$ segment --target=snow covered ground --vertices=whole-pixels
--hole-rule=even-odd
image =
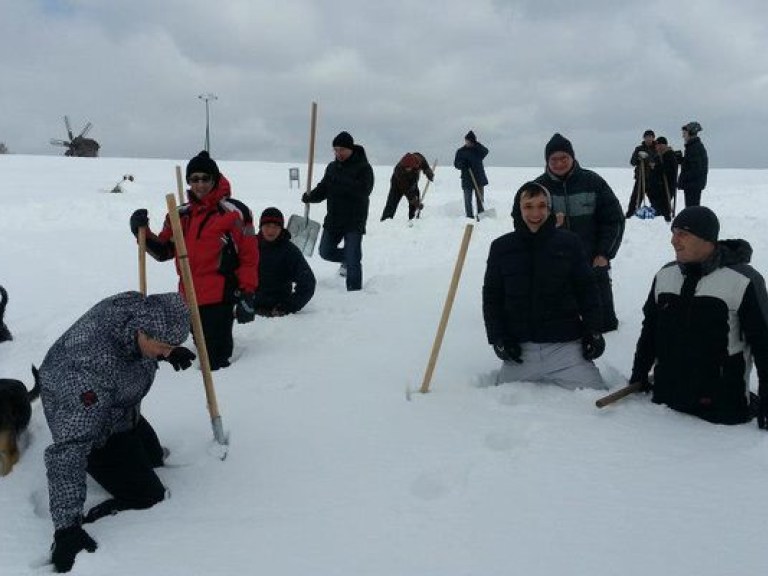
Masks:
[[[178,373],[163,365],[143,408],[178,466],[159,470],[173,497],[152,509],[103,519],[87,529],[100,544],[96,554],[79,554],[73,573],[93,575],[438,575],[759,575],[768,569],[764,532],[767,517],[768,435],[753,424],[731,427],[715,426],[650,403],[646,396],[634,396],[604,410],[595,409],[596,391],[575,392],[523,383],[486,388],[487,375],[499,365],[483,335],[480,289],[489,243],[511,228],[510,201],[519,184],[541,172],[540,168],[490,168],[487,198],[500,217],[477,224],[429,395],[405,395],[421,384],[465,224],[457,171],[439,165],[421,220],[408,228],[403,204],[395,220],[379,223],[392,168],[380,165],[364,244],[364,289],[348,294],[335,266],[314,256],[310,262],[319,280],[316,296],[302,313],[281,319],[261,319],[235,328],[237,362],[213,375],[224,425],[231,435],[230,455],[223,463],[210,455],[211,431],[199,369]],[[29,367],[78,316],[104,296],[138,287],[136,244],[127,226],[130,213],[139,206],[149,208],[152,227],[158,229],[165,213],[165,194],[175,192],[175,160],[83,159],[0,155],[0,281],[11,295],[6,320],[16,340],[0,345],[0,376],[29,380]],[[28,448],[12,474],[0,480],[0,573],[10,576],[46,573],[52,534],[42,453],[51,440],[40,406],[35,407]],[[614,267],[614,287],[621,328],[607,336],[607,352],[597,363],[613,389],[625,385],[641,320],[640,310],[655,271],[673,256],[666,222],[630,220]],[[703,200],[721,216],[722,237],[744,237],[753,244],[755,268],[768,274],[768,236],[765,231],[767,171],[714,170]],[[270,204],[301,215],[300,189],[289,189],[288,164],[220,162],[236,193],[257,215]],[[149,291],[175,291],[174,266],[148,260]],[[630,167],[600,170],[626,206],[632,184]],[[107,193],[124,174],[135,175],[122,194]],[[104,491],[90,483],[88,506],[104,499]],[[326,205],[312,205],[312,217],[321,221]]]

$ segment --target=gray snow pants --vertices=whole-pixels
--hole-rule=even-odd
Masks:
[[[608,389],[594,363],[583,358],[580,341],[559,343],[521,343],[523,363],[509,362],[504,362],[498,374],[496,384],[519,381],[548,383],[572,390],[581,388]]]

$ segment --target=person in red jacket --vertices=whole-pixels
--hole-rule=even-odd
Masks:
[[[212,370],[229,367],[233,348],[232,330],[235,316],[240,323],[251,322],[255,316],[254,293],[258,285],[258,247],[251,210],[243,203],[231,197],[230,183],[220,172],[216,163],[205,150],[189,161],[186,170],[186,180],[189,185],[188,202],[178,208],[210,362]],[[146,227],[147,252],[158,261],[169,260],[175,256],[171,223],[167,214],[161,232],[156,235],[149,230],[148,210],[139,208],[130,217],[131,232],[137,237],[139,228]],[[184,289],[180,278],[179,289],[183,295]]]

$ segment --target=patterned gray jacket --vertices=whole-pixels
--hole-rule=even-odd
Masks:
[[[141,356],[136,336],[140,330],[152,338],[177,346],[185,341],[189,333],[189,311],[182,297],[176,293],[145,296],[137,292],[126,292],[103,299],[75,322],[55,343],[48,352],[40,368],[41,397],[46,418],[54,441],[45,451],[51,514],[56,530],[80,523],[86,495],[86,469],[88,455],[93,447],[102,446],[111,434],[128,429],[135,425],[141,400],[148,393],[158,367],[157,360]]]

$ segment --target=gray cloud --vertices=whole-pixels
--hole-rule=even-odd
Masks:
[[[224,0],[217,2],[94,0],[1,0],[0,41],[2,77],[0,138],[16,153],[58,154],[47,139],[65,136],[61,116],[69,114],[76,129],[91,121],[103,155],[188,158],[204,144],[204,105],[196,96],[213,91],[219,99],[211,104],[211,145],[216,158],[303,162],[306,158],[310,101],[319,102],[318,161],[329,155],[330,139],[344,128],[366,147],[373,162],[391,165],[407,150],[419,150],[447,165],[470,127],[491,150],[489,165],[541,166],[545,141],[557,130],[571,138],[582,163],[592,166],[624,166],[644,129],[651,127],[680,147],[679,126],[693,118],[702,123],[713,167],[766,167],[759,127],[768,120],[763,101],[768,81],[766,19],[768,8],[756,1],[645,2],[525,0],[514,1],[464,0],[361,2],[290,0]]]

